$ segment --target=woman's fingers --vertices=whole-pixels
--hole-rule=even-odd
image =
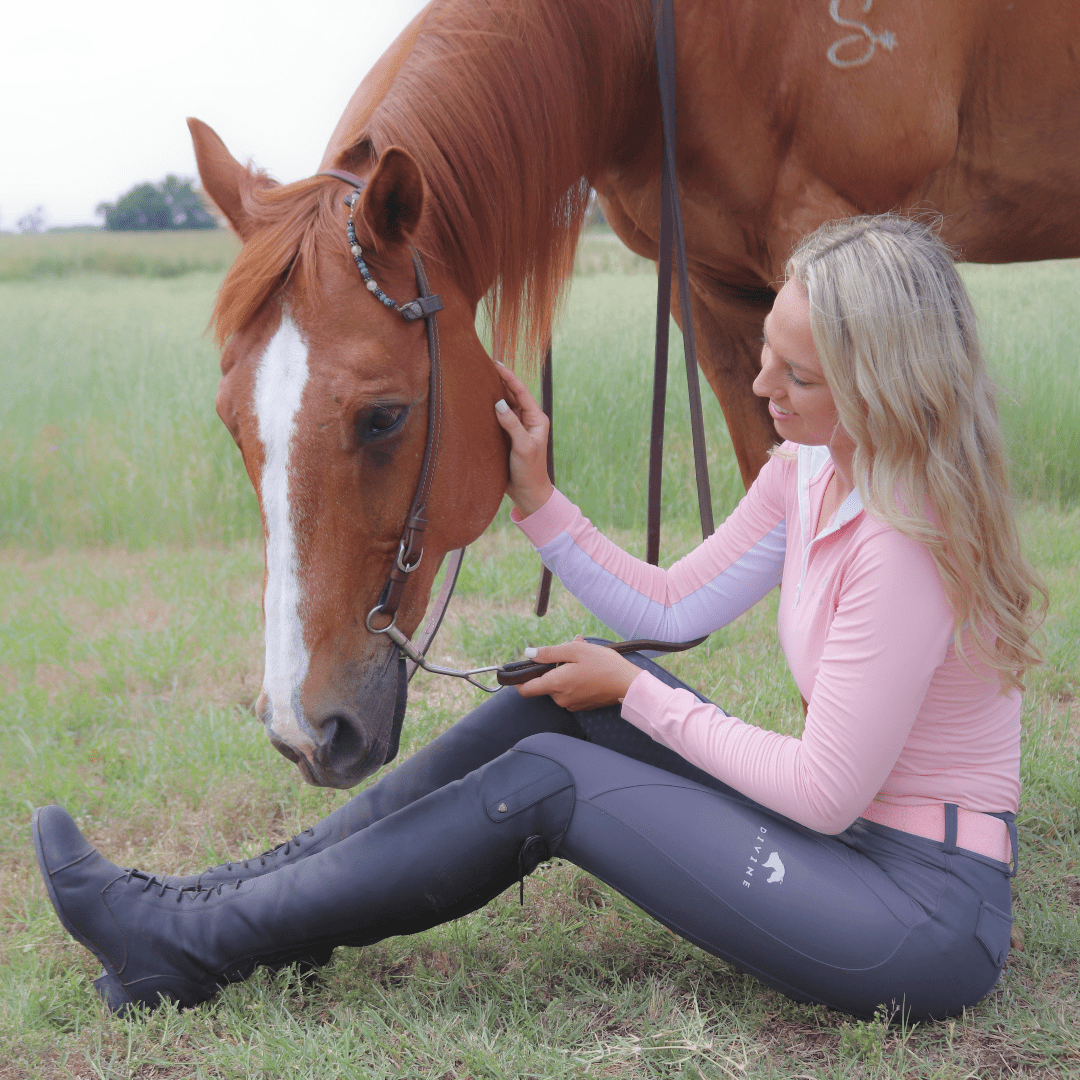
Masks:
[[[515,407],[525,427],[531,430],[543,425],[546,438],[547,418],[541,407],[520,378],[504,365],[497,363],[496,367],[507,391],[507,402]]]
[[[512,450],[511,455],[511,472],[519,479],[524,479],[533,473],[541,473],[546,478],[546,459],[547,437],[546,421],[540,429],[530,429],[504,398],[494,404],[497,421],[510,437]]]
[[[585,641],[580,634],[570,641],[556,645],[525,649],[525,656],[544,664],[553,663],[560,664],[570,662],[580,661],[587,650],[593,648],[603,648]]]
[[[529,516],[546,503],[553,490],[547,470],[548,420],[522,382],[501,364],[496,367],[503,380],[507,399],[500,399],[495,405],[497,421],[510,438],[509,480],[506,490],[521,516]]]
[[[560,706],[575,711],[611,705],[621,700],[640,671],[636,666],[614,651],[585,641],[580,636],[573,641],[559,645],[526,650],[526,655],[542,663],[554,663],[560,666],[517,688],[524,698],[548,694]]]

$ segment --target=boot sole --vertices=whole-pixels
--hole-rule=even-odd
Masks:
[[[135,1007],[135,1002],[106,958],[91,942],[75,929],[67,917],[52,882],[51,872],[45,861],[38,824],[39,815],[43,807],[33,810],[32,831],[37,862],[54,910],[62,925],[72,937],[91,952],[103,965],[103,974],[93,984],[112,1012],[124,1013]]]

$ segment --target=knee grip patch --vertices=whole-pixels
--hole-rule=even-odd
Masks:
[[[569,772],[561,765],[549,759],[530,753],[511,750],[488,765],[484,770],[481,788],[481,795],[486,813],[491,821],[498,823],[508,820],[559,793],[573,788],[573,780]]]

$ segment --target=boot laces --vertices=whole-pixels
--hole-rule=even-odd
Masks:
[[[175,892],[177,903],[182,902],[186,896],[193,901],[199,899],[206,901],[215,893],[219,895],[228,884],[234,889],[239,889],[243,881],[239,880],[233,883],[223,882],[207,887],[196,885],[190,885],[179,887],[170,884],[155,874],[148,874],[135,868],[129,868],[123,880],[125,884],[131,883],[133,879],[143,882],[140,892],[145,892],[154,887],[158,887],[158,896],[163,897],[169,892]]]
[[[261,866],[265,866],[268,859],[274,859],[281,855],[288,855],[294,846],[299,850],[301,837],[305,834],[314,837],[314,827],[309,827],[290,839],[258,855],[235,864],[229,862],[225,864],[226,871],[230,871],[235,867],[249,870],[251,862],[257,860]],[[215,868],[211,867],[207,872]]]

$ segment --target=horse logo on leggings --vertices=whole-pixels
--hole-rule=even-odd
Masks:
[[[770,868],[773,872],[767,880],[766,884],[777,883],[782,883],[785,875],[785,867],[779,856],[778,852],[773,851],[763,865],[766,868]]]

